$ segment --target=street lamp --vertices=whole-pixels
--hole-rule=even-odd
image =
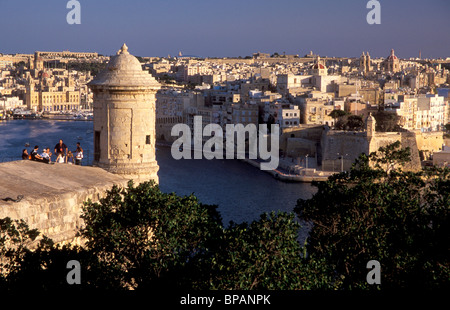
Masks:
[[[340,156],[341,162],[341,172],[343,172],[344,171],[343,166],[343,161],[344,155],[339,153],[336,154],[339,156]],[[348,156],[348,154],[345,154],[345,156]]]

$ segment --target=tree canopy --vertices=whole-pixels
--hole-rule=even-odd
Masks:
[[[302,219],[314,223],[308,238],[307,252],[314,258],[324,260],[326,265],[335,270],[334,279],[338,281],[336,287],[346,289],[370,287],[365,278],[367,273],[366,264],[371,260],[379,260],[382,270],[381,288],[430,288],[449,287],[450,265],[449,261],[450,227],[449,223],[450,189],[449,169],[432,168],[416,172],[407,172],[402,170],[402,166],[409,160],[409,150],[399,148],[400,144],[396,143],[379,149],[380,154],[361,155],[350,171],[334,175],[325,182],[315,183],[319,191],[309,200],[299,200],[295,210]]]
[[[334,119],[342,117],[349,114],[349,113],[343,110],[339,110],[335,109],[336,110],[332,110],[329,115],[331,117]]]
[[[448,288],[450,284],[449,242],[450,170],[434,167],[415,172],[403,171],[403,165],[409,161],[410,149],[402,149],[398,142],[381,148],[375,153],[361,155],[349,171],[334,175],[324,182],[314,182],[318,192],[309,199],[299,199],[294,213],[274,212],[261,214],[260,218],[250,223],[231,223],[225,228],[216,206],[202,204],[194,195],[180,196],[173,193],[163,193],[154,182],[145,182],[135,186],[131,181],[126,188],[113,187],[99,202],[87,201],[83,207],[84,226],[79,230],[79,235],[86,242],[79,246],[57,245],[34,229],[29,229],[25,222],[6,218],[0,220],[0,289],[85,289],[96,288],[115,290],[139,289],[228,290],[307,290],[394,288]],[[381,263],[381,286],[372,286],[366,282],[366,263],[375,259]],[[67,270],[66,263],[71,260],[78,260],[82,269],[81,285],[69,285],[66,280]],[[311,224],[306,244],[299,244],[300,225],[294,214],[301,220]]]
[[[16,265],[2,265],[6,271],[4,277],[0,277],[0,287],[15,289],[23,286],[47,289],[70,287],[65,281],[66,263],[70,260],[77,259],[83,268],[83,280],[80,288],[97,288],[117,290],[128,289],[261,289],[296,289],[316,287],[315,277],[302,263],[302,248],[297,239],[300,227],[293,213],[275,212],[262,214],[260,219],[251,223],[231,223],[227,229],[223,227],[221,218],[214,205],[204,205],[193,195],[182,197],[161,192],[158,186],[152,182],[142,183],[135,187],[131,181],[126,189],[114,186],[100,202],[85,202],[82,215],[85,225],[78,233],[85,241],[84,246],[57,246],[47,238],[43,239],[36,250],[10,248],[0,239],[0,245],[7,248]],[[37,233],[23,223],[19,226],[29,243],[35,240]],[[5,231],[5,234],[16,234],[14,227]],[[8,220],[11,225],[14,221]]]
[[[401,126],[401,116],[394,112],[380,110],[376,112],[373,115],[376,121],[376,126],[375,130],[379,132],[394,132],[403,131],[402,127]]]
[[[364,126],[364,121],[361,116],[357,115],[347,114],[341,116],[335,124],[335,129],[338,130],[345,130],[356,131],[363,130]]]

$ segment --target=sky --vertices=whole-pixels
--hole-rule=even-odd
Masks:
[[[53,51],[96,52],[106,55],[114,55],[124,42],[128,45],[130,53],[136,56],[176,56],[180,51],[185,55],[193,55],[203,57],[228,57],[249,56],[256,52],[305,55],[311,51],[322,56],[359,57],[363,51],[368,51],[372,57],[387,57],[393,48],[399,58],[418,57],[421,50],[422,58],[441,58],[450,57],[450,0],[379,0],[381,7],[381,25],[369,25],[365,19],[370,10],[366,6],[369,0],[169,0],[78,0],[81,6],[81,24],[68,25],[66,17],[70,10],[66,8],[68,0],[0,0],[0,53],[32,53],[36,51]]]

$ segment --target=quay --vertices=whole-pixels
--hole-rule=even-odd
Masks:
[[[307,169],[305,168],[299,170],[299,173],[292,174],[287,170],[281,167],[273,170],[260,170],[266,172],[270,174],[275,178],[281,181],[290,182],[300,182],[309,183],[315,181],[327,181],[330,175],[337,173],[336,172],[322,171],[318,171],[312,168]],[[260,161],[256,160],[248,159],[242,159],[242,161],[260,169]]]
[[[275,178],[281,181],[290,182],[300,182],[309,183],[315,181],[326,181],[332,175],[339,172],[327,171],[320,171],[313,168],[299,168],[295,165],[289,165],[285,164],[281,159],[280,164],[278,168],[273,170],[260,170],[271,174]],[[260,169],[261,160],[255,160],[246,158],[240,160],[257,168]],[[172,144],[168,142],[164,141],[157,141],[156,144],[159,147],[164,147],[171,148]],[[291,173],[291,171],[298,171],[298,173]]]

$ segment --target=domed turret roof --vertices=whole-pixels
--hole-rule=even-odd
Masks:
[[[365,120],[366,125],[369,122],[376,123],[376,120],[374,116],[373,116],[371,112],[369,112]]]
[[[142,66],[137,58],[129,53],[126,44],[123,45],[116,55],[111,58],[105,69],[98,74],[88,85],[91,86],[105,86],[128,87],[155,87],[159,88],[160,84],[156,81],[152,75],[142,70]]]

